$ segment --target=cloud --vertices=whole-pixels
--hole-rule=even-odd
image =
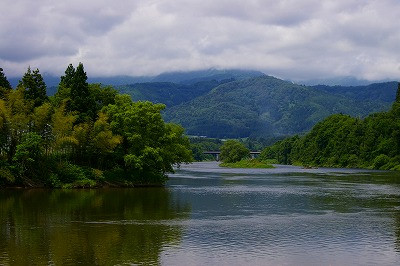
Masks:
[[[140,75],[156,74],[164,71],[201,69],[213,67],[226,68],[251,68],[284,78],[298,79],[321,78],[351,75],[366,79],[396,78],[400,77],[400,30],[396,22],[400,16],[400,4],[395,0],[349,0],[345,1],[289,0],[274,1],[266,0],[239,1],[235,0],[139,0],[135,1],[123,0],[107,1],[103,0],[71,1],[42,1],[4,0],[8,10],[0,19],[0,64],[10,75],[21,75],[28,65],[39,67],[42,72],[61,74],[69,63],[83,62],[90,76],[119,74]]]

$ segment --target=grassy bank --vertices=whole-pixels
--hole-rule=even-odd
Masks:
[[[224,167],[233,168],[275,168],[275,167],[268,163],[260,161],[256,159],[246,159],[238,162],[232,163],[222,163],[218,166]]]

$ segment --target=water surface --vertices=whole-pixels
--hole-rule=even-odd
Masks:
[[[125,264],[156,265],[400,265],[400,177],[397,173],[344,169],[304,169],[288,166],[279,166],[275,169],[222,169],[212,162],[183,165],[170,179],[165,188],[78,190],[0,190],[0,265],[25,265],[68,264],[106,265]]]

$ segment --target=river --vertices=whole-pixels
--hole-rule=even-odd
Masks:
[[[291,166],[278,166],[274,169],[234,169],[220,168],[214,161],[181,166],[171,177],[165,188],[70,190],[16,189],[0,190],[0,265],[176,265],[400,265],[400,173],[347,169],[303,169]]]

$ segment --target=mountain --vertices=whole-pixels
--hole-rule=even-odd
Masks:
[[[350,76],[345,76],[343,77],[337,77],[322,79],[299,80],[296,81],[296,83],[305,85],[310,86],[322,85],[333,86],[363,86],[368,85],[372,83],[378,83],[387,82],[387,80],[375,81],[373,82],[368,80],[360,79]]]
[[[169,82],[158,82],[138,83],[129,85],[117,86],[116,89],[121,93],[125,93],[131,95],[132,100],[136,101],[143,100],[147,100],[156,103],[163,103],[170,107],[189,101],[195,98],[207,93],[216,87],[227,82],[230,82],[234,79],[228,79],[219,81],[215,80],[206,81],[202,81],[192,84],[180,84]]]
[[[358,101],[363,101],[367,100],[376,101],[376,100],[385,102],[392,103],[395,98],[398,82],[392,81],[393,82],[375,83],[365,86],[332,86],[318,85],[313,87],[324,91],[332,94],[345,96]]]
[[[354,95],[343,95],[338,91],[331,91],[327,86],[325,89],[309,87],[282,80],[269,76],[252,78],[225,83],[213,89],[209,92],[190,101],[166,109],[164,116],[166,120],[182,124],[189,135],[202,135],[210,137],[227,138],[267,135],[284,135],[302,133],[307,131],[320,120],[334,113],[342,113],[360,117],[365,117],[368,113],[390,109],[390,104],[386,101],[372,97],[358,98]],[[391,89],[387,87],[382,89],[383,91]]]
[[[152,78],[150,82],[169,82],[187,84],[192,84],[203,81],[215,80],[220,81],[230,79],[240,80],[245,79],[252,77],[264,76],[265,74],[259,71],[247,70],[232,69],[220,70],[211,68],[213,69],[195,71],[181,72],[171,72],[163,73],[159,75]]]

